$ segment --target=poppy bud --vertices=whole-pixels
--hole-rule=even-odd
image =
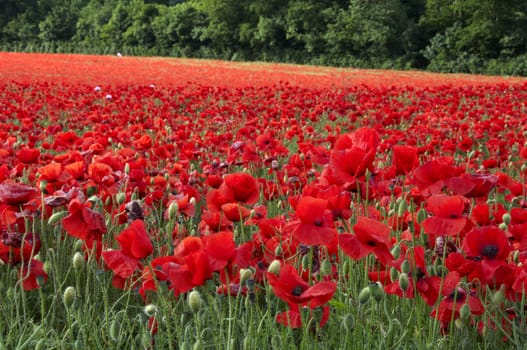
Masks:
[[[325,276],[328,276],[332,274],[332,265],[330,261],[328,259],[324,259],[321,263],[320,269],[321,273]]]
[[[406,273],[401,273],[399,276],[399,285],[402,291],[404,292],[408,289],[409,285],[409,281],[408,276]]]
[[[274,252],[277,257],[282,255],[283,251],[281,245],[279,245],[275,248],[275,252]]]
[[[76,291],[74,287],[70,286],[66,288],[63,294],[63,302],[66,307],[67,308],[68,308],[72,305],[75,300],[76,296]]]
[[[460,309],[460,316],[461,320],[466,321],[470,316],[470,307],[468,303],[466,303],[462,305]]]
[[[352,314],[348,314],[342,319],[341,326],[341,327],[345,329],[346,330],[352,330],[354,327],[354,318]]]
[[[51,225],[58,223],[61,220],[69,214],[68,211],[61,211],[53,214],[52,214],[48,220],[48,224]]]
[[[391,253],[394,258],[394,259],[398,259],[400,256],[400,254],[401,250],[400,245],[396,245],[392,248]]]
[[[498,225],[499,229],[503,231],[507,231],[508,227],[507,224],[506,224],[503,222]]]
[[[421,209],[417,212],[417,216],[416,216],[418,224],[420,224],[426,219],[428,215],[425,209]]]
[[[393,282],[397,281],[399,276],[399,271],[394,267],[393,266],[390,270],[390,280]]]
[[[193,313],[197,313],[201,307],[201,297],[199,292],[195,290],[194,290],[189,293],[188,298],[188,304],[190,308],[190,309]]]
[[[462,329],[464,326],[464,321],[461,319],[459,318],[454,321],[455,328],[456,327],[458,329]]]
[[[516,264],[518,264],[520,256],[520,254],[519,250],[515,250],[513,253],[513,262]]]
[[[364,287],[359,294],[359,298],[358,296],[359,302],[360,304],[364,304],[368,302],[371,296],[371,291],[369,287]]]
[[[309,254],[307,254],[303,256],[301,261],[302,269],[306,270],[309,269],[310,265],[310,258]]]
[[[79,252],[76,252],[73,257],[72,260],[72,264],[75,270],[79,270],[83,268],[85,264],[85,260],[83,255]]]
[[[509,213],[505,213],[504,215],[503,213],[502,219],[503,223],[507,224],[505,225],[510,225],[511,221],[511,215]]]
[[[281,266],[281,264],[279,260],[273,260],[269,266],[268,267],[267,271],[276,275],[279,275]]]
[[[146,316],[150,317],[154,316],[157,312],[157,307],[153,304],[149,304],[145,306],[143,310]]]
[[[113,341],[118,342],[120,337],[119,338],[121,328],[120,325],[119,321],[116,319],[115,319],[111,322],[109,332],[110,337]]]
[[[43,269],[46,274],[49,274],[51,270],[51,262],[49,261],[45,261],[43,265]]]
[[[407,209],[407,202],[404,200],[402,200],[399,204],[397,214],[398,217],[402,217],[405,213]]]
[[[369,286],[369,287],[371,294],[375,300],[375,301],[379,302],[383,299],[385,295],[384,290],[381,284],[377,282],[375,283],[371,283]]]
[[[410,264],[408,260],[404,260],[401,265],[401,272],[406,273],[404,274],[408,274],[410,271]]]
[[[46,188],[48,184],[49,183],[45,180],[41,180],[39,184],[39,188],[41,193],[45,194],[47,193]]]
[[[80,240],[76,240],[74,244],[74,251],[78,252],[82,250],[83,249],[84,241]]]
[[[492,297],[492,303],[498,306],[500,306],[505,300],[505,294],[501,288],[497,291],[496,291]]]
[[[124,202],[126,198],[126,194],[121,192],[119,192],[116,196],[116,201],[119,205],[123,203],[124,203]]]
[[[174,201],[170,203],[168,210],[168,218],[169,220],[173,220],[176,216],[179,209],[178,205],[176,201]]]
[[[240,269],[239,273],[240,279],[240,286],[243,286],[247,281],[253,277],[253,273],[252,270],[248,269]]]
[[[46,339],[44,338],[43,338],[39,340],[35,346],[35,350],[42,350],[47,349]]]
[[[475,150],[471,150],[467,155],[468,158],[470,158],[474,157],[476,151]]]

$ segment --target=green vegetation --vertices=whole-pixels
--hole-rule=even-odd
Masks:
[[[14,51],[97,53],[117,53],[144,55],[164,55],[235,60],[258,60],[342,66],[427,69],[437,71],[527,75],[527,2],[520,0],[392,0],[378,1],[356,0],[187,0],[150,1],[146,0],[2,0],[0,18],[0,49]]]

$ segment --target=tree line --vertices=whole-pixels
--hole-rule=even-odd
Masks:
[[[342,66],[411,69],[425,69],[435,71],[522,75],[527,75],[527,1],[523,0],[248,0],[43,0],[0,0],[0,49],[14,51],[97,53],[106,54],[120,52],[133,55],[154,55],[235,60],[266,61]]]

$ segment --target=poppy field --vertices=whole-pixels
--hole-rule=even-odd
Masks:
[[[323,348],[480,349],[522,348],[527,342],[527,83],[525,79],[260,64],[148,58],[0,53],[0,349],[316,349]]]

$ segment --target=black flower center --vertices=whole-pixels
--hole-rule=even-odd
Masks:
[[[301,295],[303,291],[303,290],[302,286],[298,286],[294,287],[292,291],[292,295],[297,296],[297,297]]]
[[[318,226],[316,227],[321,227],[323,226],[323,222],[322,219],[318,218],[314,220],[313,225]]]
[[[491,259],[495,258],[498,254],[499,250],[498,246],[497,246],[493,244],[489,244],[482,247],[484,248],[481,249],[481,253],[483,256],[488,258]]]
[[[370,240],[365,243],[369,246],[374,247],[377,245],[377,244],[378,243],[372,240]]]

